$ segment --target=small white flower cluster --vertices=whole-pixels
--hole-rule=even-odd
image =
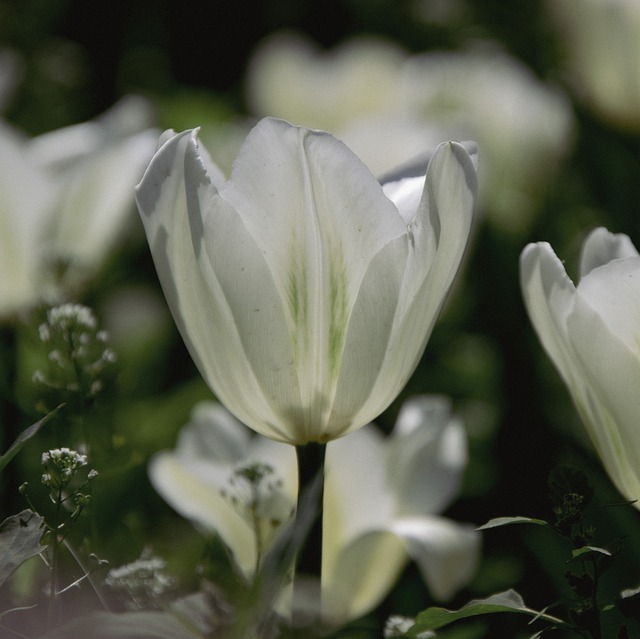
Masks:
[[[138,559],[132,562],[110,570],[105,579],[105,584],[120,596],[125,606],[130,609],[141,609],[151,607],[160,607],[163,602],[163,596],[171,592],[175,585],[175,579],[166,572],[166,563],[163,559],[152,554],[150,549],[146,548]]]
[[[383,635],[384,639],[392,639],[405,636],[407,632],[415,623],[414,619],[400,615],[391,615],[386,622]],[[428,639],[436,637],[436,633],[432,631],[427,631],[417,634],[417,639]]]
[[[63,447],[64,448],[55,449],[42,453],[41,462],[47,471],[42,476],[42,483],[48,486],[55,484],[60,485],[66,485],[75,475],[80,468],[87,465],[87,456],[69,448]],[[97,476],[97,472],[93,470],[89,473],[91,479]]]
[[[255,462],[235,468],[228,479],[228,489],[221,489],[221,493],[234,507],[237,511],[251,523],[259,519],[264,520],[271,526],[275,528],[282,524],[284,520],[281,513],[277,512],[278,495],[282,494],[283,480],[276,475],[275,470],[270,464]],[[292,513],[286,513],[286,520]]]
[[[33,382],[61,391],[80,394],[88,399],[95,398],[104,388],[103,371],[117,360],[116,354],[107,344],[109,338],[106,331],[98,329],[98,323],[92,310],[86,306],[68,303],[48,310],[46,320],[38,329],[40,340],[51,347],[47,359],[52,363],[47,374],[38,368],[33,375]]]

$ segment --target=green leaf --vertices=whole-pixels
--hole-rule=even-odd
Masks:
[[[458,610],[452,611],[438,607],[429,608],[418,615],[416,619],[416,624],[408,631],[407,636],[414,637],[428,630],[436,630],[456,621],[466,618],[495,613],[521,613],[532,617],[536,620],[541,619],[562,627],[566,624],[560,619],[549,615],[542,611],[537,611],[527,607],[519,594],[511,589],[506,591],[492,595],[484,599],[473,600]]]
[[[612,556],[611,552],[605,549],[593,546],[583,546],[583,547],[572,550],[572,558],[576,558],[581,557],[587,554],[594,553],[604,555],[608,557]]]
[[[477,528],[476,530],[483,530],[514,524],[533,524],[537,525],[548,526],[548,522],[544,520],[519,516],[515,516],[511,517],[500,517],[492,519],[485,524]]]
[[[45,547],[40,544],[42,533],[41,526],[44,520],[39,514],[27,509],[16,515],[7,518],[0,525],[0,586],[18,566],[28,559],[40,553]]]
[[[38,432],[43,425],[47,422],[62,408],[63,404],[60,405],[40,420],[27,428],[21,433],[18,436],[7,451],[7,452],[0,456],[0,473],[4,468],[22,448],[26,443],[30,439]]]

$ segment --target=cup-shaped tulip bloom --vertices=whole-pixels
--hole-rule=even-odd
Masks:
[[[640,83],[638,79],[640,71],[640,4],[635,0],[574,0],[570,2],[547,1],[547,6],[559,33],[566,56],[567,79],[579,98],[604,119],[618,127],[640,133]]]
[[[441,601],[449,599],[471,579],[477,567],[480,549],[480,536],[472,526],[457,523],[439,515],[456,496],[467,459],[467,443],[463,425],[451,415],[449,402],[443,397],[421,396],[409,400],[403,404],[392,434],[386,438],[373,424],[331,443],[327,447],[323,529],[322,585],[322,617],[326,623],[340,624],[363,615],[376,607],[392,588],[410,557],[416,562],[432,596]]]
[[[219,400],[241,421],[265,436],[294,445],[328,441],[361,427],[382,412],[398,394],[418,364],[435,321],[462,258],[470,230],[475,195],[476,169],[465,147],[452,141],[437,147],[423,175],[381,185],[366,168],[342,143],[326,133],[295,127],[283,121],[266,118],[251,131],[237,157],[231,177],[226,182],[191,131],[169,136],[156,154],[137,189],[137,200],[158,274],[173,317],[196,364]]]
[[[175,450],[160,452],[151,459],[148,470],[150,479],[155,489],[179,514],[188,519],[205,534],[216,534],[228,550],[240,573],[250,578],[283,525],[290,520],[295,510],[297,487],[297,476],[295,452],[293,448],[266,438],[251,435],[251,431],[240,423],[221,406],[213,402],[203,402],[194,408],[190,422],[181,430]]]
[[[628,237],[621,234],[612,234],[603,228],[598,228],[587,237],[582,249],[579,284],[575,286],[566,273],[564,267],[548,243],[529,244],[521,255],[521,285],[528,313],[544,348],[565,382],[592,442],[607,472],[621,493],[630,500],[640,500],[640,431],[637,424],[640,407],[640,319],[637,312],[640,307],[640,256]]]

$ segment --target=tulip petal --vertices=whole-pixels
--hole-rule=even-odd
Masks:
[[[363,299],[362,284],[364,279],[378,277],[385,261],[392,270],[404,267],[399,257],[406,230],[400,215],[384,195],[380,186],[363,164],[341,143],[327,134],[296,128],[278,120],[264,119],[251,131],[235,163],[231,178],[219,194],[232,205],[261,249],[285,308],[286,321],[293,346],[303,409],[298,419],[309,431],[308,438],[326,439],[321,429],[329,420],[347,339],[347,327],[359,294],[362,305],[353,323],[359,328],[364,306],[374,327],[364,335],[382,334],[382,346],[378,348],[372,338],[367,344],[373,349],[383,350],[390,317],[395,311],[394,274],[387,277],[392,298],[387,302],[384,278],[379,284],[384,293],[378,296],[379,313],[371,314],[371,287],[365,286],[368,295]],[[336,406],[333,419],[368,397],[372,383],[364,381],[343,402],[350,407]],[[350,424],[337,422],[338,434]],[[394,240],[387,256],[378,257]]]
[[[419,515],[440,512],[448,505],[458,491],[462,474],[467,462],[467,446],[464,428],[460,421],[452,419],[450,403],[445,397],[424,396],[405,400],[398,416],[393,432],[387,441],[388,445],[386,465],[389,473],[389,479],[397,497],[397,514],[401,516]]]
[[[374,529],[384,529],[387,522],[394,516],[395,499],[387,479],[385,448],[385,440],[379,430],[372,425],[368,425],[342,438],[331,442],[327,445],[325,469],[323,560],[329,563],[334,560],[337,554],[337,549],[345,546],[364,532]]]
[[[523,297],[530,319],[543,346],[569,387],[578,389],[582,387],[580,371],[576,369],[572,353],[568,348],[568,338],[565,321],[575,305],[576,290],[574,284],[567,275],[562,263],[557,257],[548,243],[527,244],[521,255],[520,262],[520,275]],[[584,396],[584,388],[579,395]]]
[[[593,230],[586,239],[582,247],[580,263],[580,276],[584,277],[594,269],[598,267],[606,264],[616,259],[638,256],[638,252],[628,236],[624,234],[615,234],[611,233],[606,229],[601,227]]]
[[[364,412],[353,421],[369,421],[385,409],[406,383],[421,358],[431,331],[461,262],[470,232],[477,187],[476,171],[473,162],[463,145],[454,142],[448,142],[438,147],[428,165],[425,183],[419,206],[409,225],[409,256],[399,297],[399,305],[383,365]]]
[[[41,254],[46,239],[44,230],[51,220],[50,200],[55,196],[54,185],[45,173],[36,169],[25,155],[24,142],[18,133],[5,124],[0,123],[0,190],[2,194],[0,201],[0,291],[0,316],[13,312],[23,306],[37,302],[39,297],[43,293],[37,261],[33,256]]]
[[[418,517],[395,520],[390,530],[405,541],[408,553],[417,564],[434,598],[443,601],[449,599],[473,577],[479,561],[481,536],[470,526],[460,525],[443,518],[435,517]]]
[[[206,461],[190,458],[184,458],[172,452],[163,452],[156,455],[150,460],[148,470],[149,477],[154,488],[171,506],[178,513],[191,521],[206,534],[218,534],[231,553],[241,571],[245,574],[249,574],[256,568],[256,551],[255,534],[247,521],[233,505],[221,493],[220,485],[229,474],[228,470],[212,471],[211,464]]]
[[[256,533],[261,535],[262,552],[278,529],[272,525],[276,520],[283,524],[291,517],[296,498],[297,480],[295,451],[293,447],[255,436],[250,438],[248,429],[234,418],[221,406],[212,402],[202,402],[194,408],[191,421],[181,430],[175,451],[158,453],[150,461],[148,472],[154,488],[177,512],[208,534],[218,534],[230,551],[233,558],[243,574],[249,575],[255,570],[257,558]],[[255,498],[233,475],[236,470],[249,467],[254,464],[268,465],[273,472],[268,479],[268,485],[254,485],[260,496],[258,508],[260,516],[264,521],[258,533],[254,527],[255,523],[242,509],[248,505],[242,500]]]
[[[357,538],[345,547],[341,548],[333,563],[331,570],[326,570],[323,564],[322,579],[322,622],[332,625],[339,625],[349,620],[357,618],[371,611],[391,589],[408,559],[402,540],[387,531],[372,531]]]
[[[76,261],[83,266],[101,264],[124,227],[134,207],[133,188],[139,180],[155,149],[157,135],[154,131],[148,130],[110,145],[86,158],[60,179],[67,181],[57,204],[56,224],[51,239],[54,254],[65,260]]]
[[[291,420],[280,413],[278,405],[298,406],[300,402],[293,367],[293,358],[279,299],[257,246],[232,208],[223,200],[209,180],[198,157],[198,146],[193,132],[185,132],[168,140],[154,157],[136,191],[138,203],[160,281],[175,321],[192,356],[202,375],[230,411],[255,430],[277,440],[290,442],[296,434],[282,429]],[[258,379],[252,366],[270,369]]]
[[[640,336],[637,331],[640,320],[638,313],[640,298],[640,256],[611,262],[592,271],[580,282],[575,310],[568,318],[569,337],[577,358],[583,368],[583,374],[591,390],[591,401],[594,423],[586,425],[609,474],[623,494],[630,499],[640,499],[640,483],[633,460],[640,458],[640,439],[637,435],[637,416],[640,409]]]

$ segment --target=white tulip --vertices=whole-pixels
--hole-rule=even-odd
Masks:
[[[448,600],[471,579],[477,566],[480,548],[480,537],[471,526],[459,524],[437,515],[455,498],[467,460],[466,437],[461,423],[451,417],[448,401],[443,398],[425,396],[410,399],[403,406],[392,434],[386,439],[372,424],[327,446],[323,531],[322,597],[322,618],[327,623],[339,624],[361,616],[375,608],[391,589],[410,557],[416,562],[431,593],[437,600]]]
[[[521,285],[528,313],[543,346],[555,365],[567,386],[592,442],[607,472],[621,493],[630,500],[640,500],[640,431],[638,427],[638,415],[640,411],[640,278],[640,256],[627,236],[610,234],[605,228],[598,228],[589,235],[583,246],[580,268],[580,281],[576,287],[566,274],[564,266],[547,243],[529,244],[521,255]]]
[[[161,284],[177,325],[203,377],[220,400],[241,421],[265,436],[294,445],[329,441],[361,427],[382,412],[399,393],[418,364],[435,321],[462,258],[469,234],[476,191],[476,171],[467,150],[455,141],[437,147],[423,177],[407,178],[381,186],[364,166],[342,143],[326,133],[294,127],[281,120],[263,119],[247,137],[227,182],[197,141],[196,132],[168,133],[137,188],[137,201]]]

